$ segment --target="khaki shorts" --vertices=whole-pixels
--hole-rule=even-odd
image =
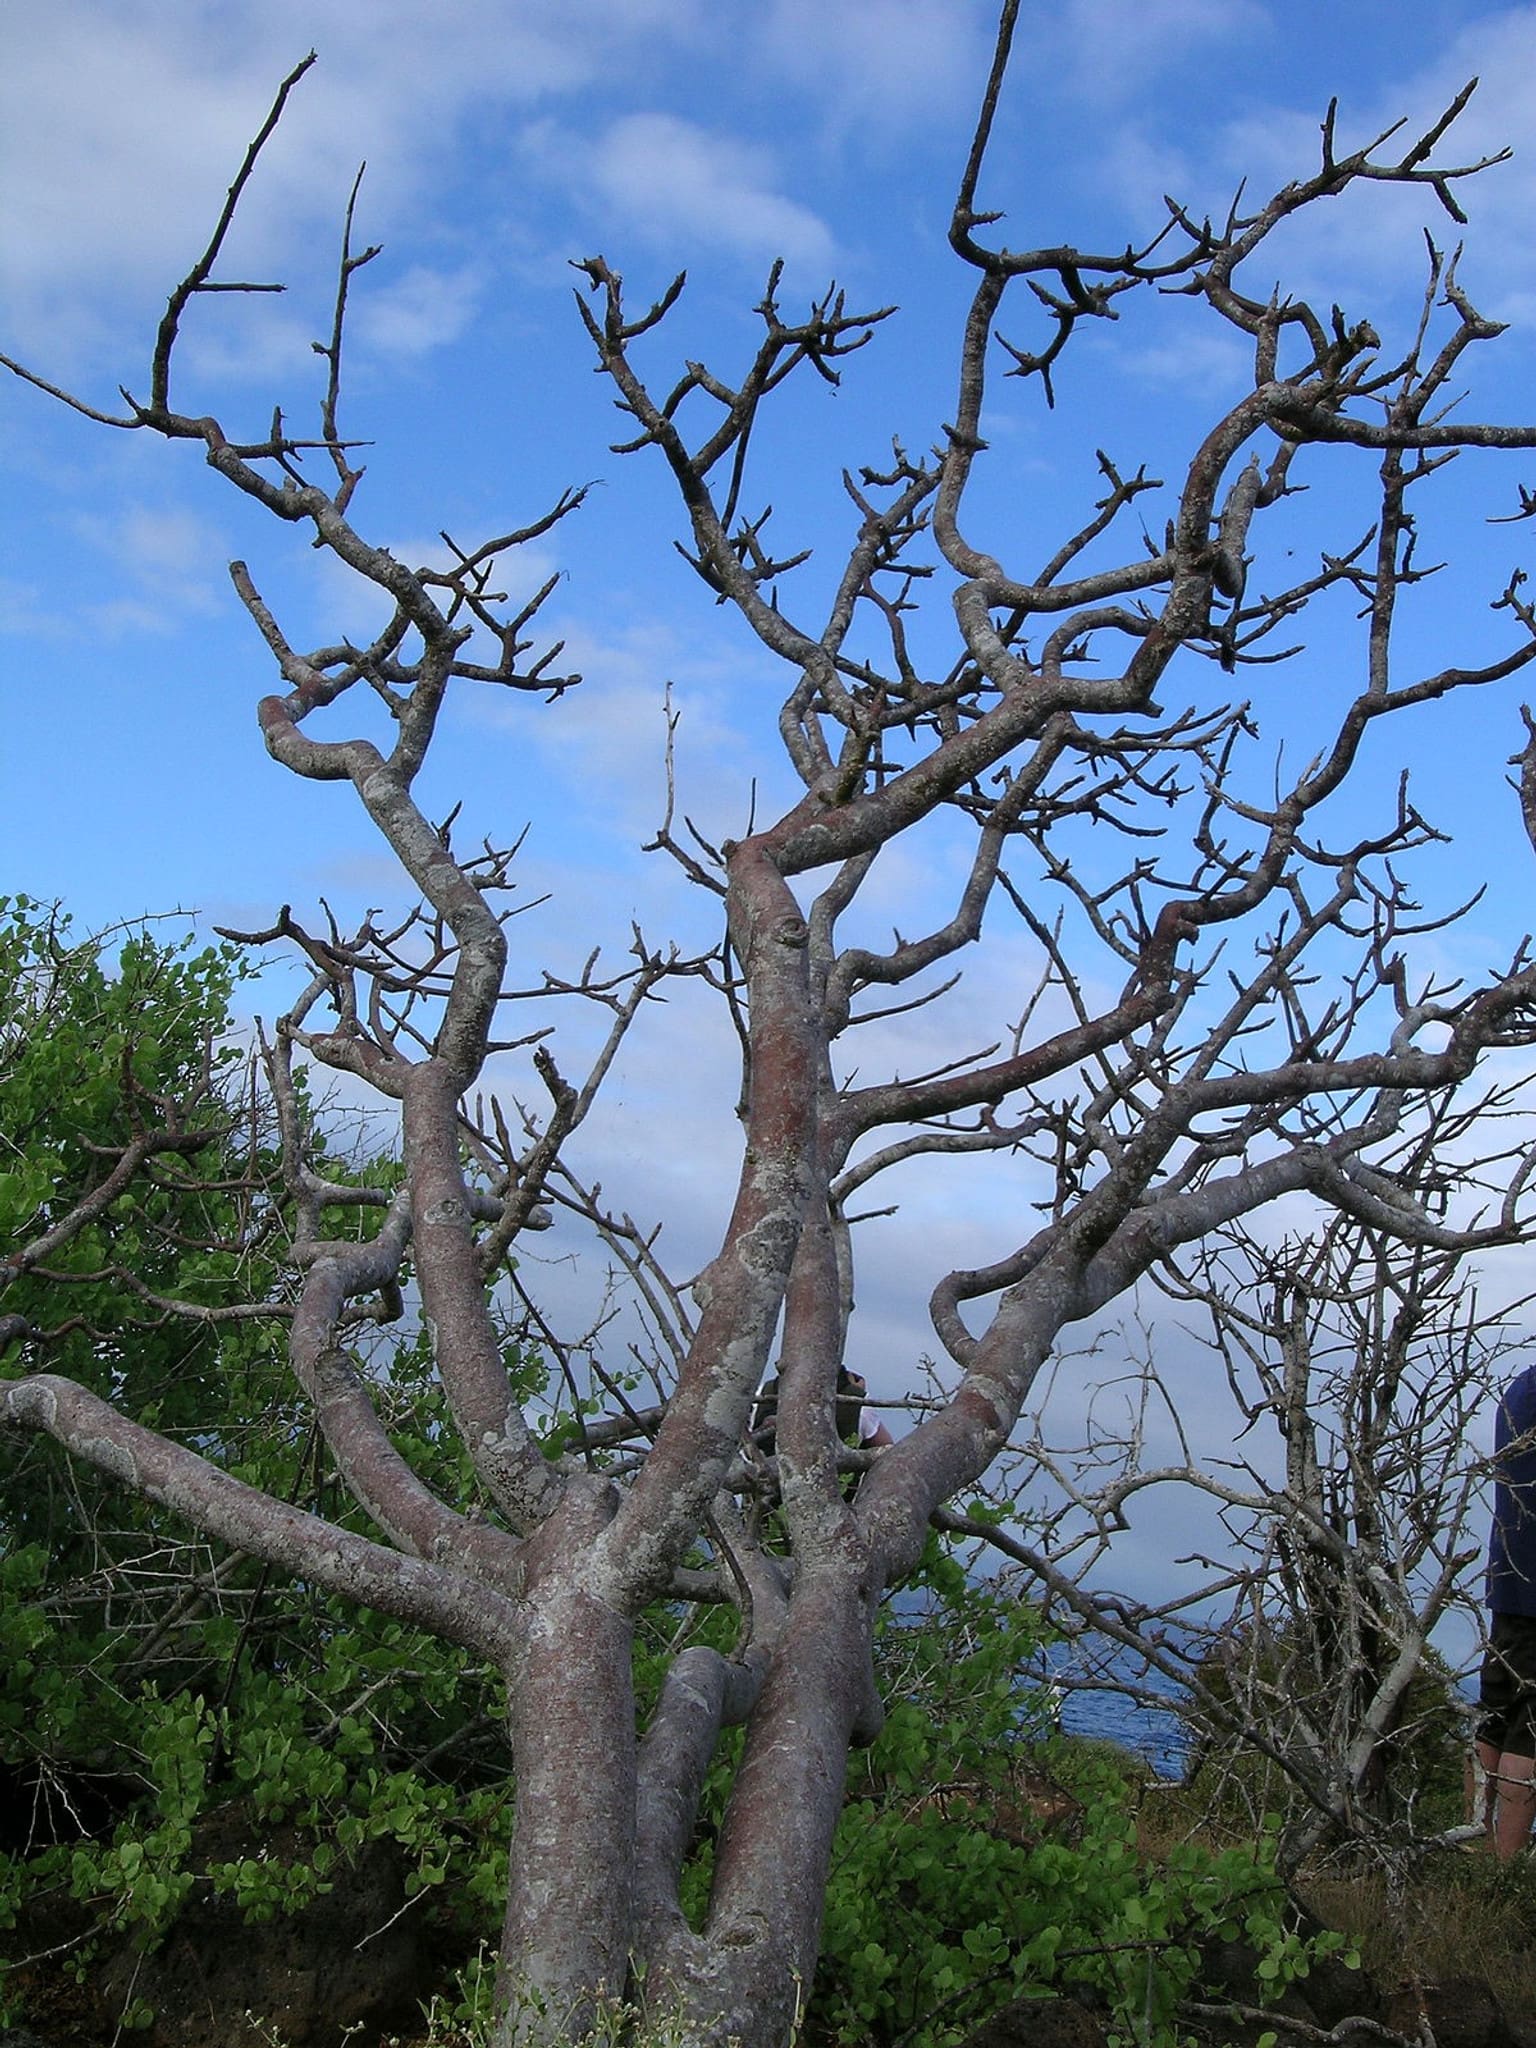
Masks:
[[[1503,1754],[1536,1758],[1536,1617],[1495,1613],[1480,1676],[1478,1738]]]

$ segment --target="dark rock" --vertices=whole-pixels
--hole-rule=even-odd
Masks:
[[[1204,2013],[1192,2022],[1197,2038],[1215,2048],[1247,2048],[1273,2026],[1272,2014],[1325,2034],[1354,2018],[1380,2019],[1381,1993],[1365,1971],[1351,1969],[1334,1955],[1314,1959],[1308,1974],[1290,1985],[1278,1999],[1268,1998],[1257,1974],[1259,1951],[1246,1942],[1211,1940],[1202,1947],[1199,1990],[1193,1995],[1197,2003],[1223,2009],[1219,2018]],[[1245,2016],[1262,2011],[1264,2018]]]
[[[290,2048],[338,2048],[349,2027],[359,2027],[365,2040],[414,2031],[437,1972],[420,1905],[406,1909],[401,1858],[393,1844],[375,1843],[339,1874],[336,1886],[294,1915],[252,1925],[232,1899],[194,1892],[160,1944],[146,1954],[130,1944],[104,1955],[90,1982],[110,2039],[113,2021],[130,1999],[143,2001],[155,2011],[152,2025],[136,2038],[151,2048],[252,2048],[271,2039],[247,2014],[262,2022]]]
[[[977,2028],[964,2043],[962,2048],[1105,2048],[1106,2036],[1100,2024],[1084,2006],[1067,1997],[1021,1998],[999,2010]]]
[[[1479,1979],[1464,1978],[1402,1988],[1385,2001],[1382,2017],[1387,2025],[1413,2039],[1428,2035],[1439,2048],[1520,2048],[1518,2037],[1513,2033],[1491,1988]]]
[[[1308,2001],[1325,2030],[1334,2028],[1347,2018],[1377,2012],[1381,2003],[1381,1993],[1368,1972],[1362,1968],[1351,1968],[1336,1953],[1314,1959],[1302,1987]]]

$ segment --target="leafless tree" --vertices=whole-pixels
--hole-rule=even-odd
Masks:
[[[1315,1238],[1263,1255],[1251,1241],[1202,1251],[1190,1291],[1204,1304],[1250,1439],[1278,1438],[1278,1457],[1259,1509],[1228,1509],[1234,1556],[1249,1567],[1207,1675],[1244,1722],[1262,1731],[1291,1780],[1279,1800],[1291,1810],[1282,1855],[1293,1867],[1324,1844],[1402,1855],[1440,1836],[1462,1816],[1442,1810],[1447,1793],[1460,1804],[1465,1740],[1448,1665],[1431,1651],[1431,1639],[1452,1610],[1479,1612],[1487,1477],[1476,1426],[1490,1412],[1519,1325],[1480,1307],[1477,1284],[1452,1250],[1400,1242],[1336,1216]],[[1210,1765],[1234,1751],[1229,1731],[1211,1729],[1205,1748]]]
[[[1465,92],[1426,133],[1345,149],[1326,119],[1319,165],[1262,204],[1209,223],[1174,206],[1155,241],[1108,252],[1000,246],[978,194],[1015,24],[1010,0],[950,227],[955,258],[975,274],[954,410],[935,452],[846,478],[853,539],[823,609],[811,612],[750,491],[778,387],[806,370],[832,380],[879,323],[832,292],[795,320],[769,279],[756,354],[731,379],[695,362],[657,383],[645,365],[683,281],[637,314],[607,261],[582,264],[586,332],[632,428],[624,449],[661,458],[677,482],[700,578],[785,669],[777,732],[802,794],[715,850],[663,824],[656,843],[720,903],[720,948],[691,960],[637,938],[634,965],[564,983],[508,967],[507,850],[460,854],[414,793],[449,688],[561,692],[558,650],[533,654],[534,613],[498,599],[498,562],[580,504],[458,550],[448,570],[412,569],[364,537],[351,512],[360,473],[337,420],[346,293],[369,253],[345,241],[318,436],[297,439],[280,417],[252,440],[175,408],[172,369],[183,321],[215,276],[230,221],[301,66],[245,159],[206,251],[170,297],[142,395],[111,413],[21,374],[103,425],[198,445],[225,482],[364,577],[389,600],[390,621],[371,644],[295,648],[243,564],[231,575],[284,680],[258,707],[268,753],[296,776],[348,784],[425,904],[408,930],[314,931],[282,916],[313,977],[270,1047],[295,1215],[291,1360],[340,1476],[378,1528],[370,1541],[271,1498],[45,1370],[4,1383],[0,1411],[174,1508],[205,1535],[477,1649],[506,1674],[517,1801],[504,1943],[505,2040],[579,2033],[626,1986],[697,2041],[784,2039],[815,1962],[822,1891],[849,1747],[878,1728],[870,1629],[881,1596],[915,1565],[934,1516],[993,1464],[1062,1333],[1184,1249],[1295,1191],[1429,1253],[1501,1242],[1524,1230],[1527,1159],[1512,1158],[1486,1217],[1455,1224],[1379,1168],[1416,1104],[1473,1080],[1485,1053],[1536,1039],[1536,971],[1523,952],[1472,990],[1415,978],[1404,950],[1417,921],[1401,863],[1434,836],[1405,794],[1363,828],[1332,804],[1383,725],[1456,692],[1488,691],[1536,659],[1536,619],[1516,573],[1494,595],[1500,644],[1433,673],[1400,673],[1393,646],[1428,480],[1459,450],[1536,447],[1536,426],[1479,425],[1450,410],[1480,348],[1498,334],[1433,248],[1417,326],[1389,348],[1367,322],[1247,283],[1276,228],[1354,186],[1424,187],[1456,222],[1469,165],[1441,156]],[[1045,395],[1084,326],[1181,292],[1252,353],[1251,389],[1213,418],[1172,491],[1101,454],[1102,497],[1033,570],[972,513],[990,378],[1002,365]],[[664,1271],[650,1222],[613,1206],[572,1163],[616,1047],[667,981],[687,973],[719,991],[742,1035],[740,1178],[714,1257],[689,1283]],[[834,1396],[854,1302],[853,1218],[872,1182],[910,1160],[1014,1155],[1012,1234],[933,1286],[931,1317],[946,1359],[942,1400],[846,1494]],[[513,1395],[493,1304],[510,1248],[551,1203],[585,1218],[644,1301],[666,1378],[645,1409],[621,1400],[554,1461]],[[936,997],[931,979],[1012,908],[1043,965],[1007,1041],[918,1073],[842,1077],[848,1034]],[[478,1476],[477,1500],[440,1499],[395,1448],[351,1348],[358,1322],[397,1313],[408,1276],[430,1329],[443,1391]],[[1357,680],[1318,704],[1308,767],[1281,779],[1225,677],[1280,658],[1307,608],[1360,614]],[[406,1171],[397,1192],[326,1177],[307,1160],[293,1060],[333,1067],[398,1105]],[[933,820],[970,835],[968,869],[947,914],[884,947],[843,936],[881,852]],[[1352,451],[1376,474],[1374,519],[1303,573],[1259,551],[1319,450]],[[735,1651],[684,1647],[638,1736],[630,1664],[635,1620],[650,1603],[695,1597],[737,1606]],[[702,1927],[678,1903],[702,1779],[725,1724],[747,1722]],[[582,1078],[556,1064],[561,1004],[606,1005],[609,1035]],[[490,1054],[528,1061],[522,1111],[472,1108]],[[754,1389],[772,1363],[781,1387],[772,1461],[746,1438]],[[361,685],[388,709],[388,745],[339,726]],[[1041,331],[1029,346],[994,333],[1018,283]],[[1536,829],[1536,734],[1520,754],[1520,802]],[[945,591],[953,626],[913,618],[929,584]],[[741,1506],[769,1487],[779,1505],[758,1537]],[[499,1021],[520,998],[536,1020],[521,1035]]]
[[[1319,1214],[1314,1231],[1271,1240],[1246,1220],[1227,1227],[1151,1276],[1158,1294],[1179,1304],[1180,1330],[1162,1313],[1110,1347],[1126,1353],[1118,1378],[1102,1382],[1078,1446],[1047,1451],[1038,1436],[1024,1456],[1054,1481],[1052,1507],[1038,1514],[1030,1545],[991,1536],[1046,1579],[1085,1635],[1067,1683],[1120,1690],[1167,1711],[1170,1680],[1196,1744],[1188,1768],[1205,1806],[1254,1827],[1263,1813],[1282,1810],[1281,1867],[1293,1871],[1322,1852],[1402,1863],[1459,1832],[1468,1734],[1451,1664],[1433,1646],[1453,1612],[1459,1651],[1478,1638],[1487,1519],[1486,1425],[1513,1351],[1523,1348],[1529,1299],[1502,1300],[1456,1244],[1408,1239],[1337,1209]],[[1521,1080],[1480,1099],[1426,1100],[1381,1170],[1435,1214],[1474,1201],[1491,1157],[1505,1167],[1522,1147],[1528,1085]],[[1091,1594],[1148,1490],[1196,1488],[1211,1504],[1220,1537],[1181,1562],[1200,1573],[1165,1571],[1166,1601]],[[1207,1414],[1188,1427],[1175,1389],[1190,1378],[1192,1343],[1219,1358],[1235,1410],[1229,1432]],[[1506,1119],[1517,1127],[1512,1150],[1495,1142]]]

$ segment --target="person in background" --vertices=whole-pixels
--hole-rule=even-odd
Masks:
[[[837,1425],[840,1438],[854,1447],[864,1450],[880,1450],[893,1445],[894,1438],[886,1425],[866,1402],[867,1384],[864,1376],[845,1368],[840,1371],[837,1398]]]
[[[1531,1365],[1510,1382],[1500,1401],[1495,1428],[1495,1500],[1487,1571],[1488,1640],[1481,1673],[1476,1753],[1482,1784],[1481,1822],[1498,1860],[1509,1860],[1526,1847],[1536,1815],[1536,1365]]]
[[[836,1397],[836,1426],[839,1439],[851,1447],[865,1450],[885,1449],[895,1442],[891,1432],[866,1403],[867,1384],[863,1376],[844,1367],[839,1374]],[[771,1455],[774,1447],[778,1398],[778,1380],[775,1376],[764,1383],[759,1393],[752,1423],[752,1438],[759,1448]]]

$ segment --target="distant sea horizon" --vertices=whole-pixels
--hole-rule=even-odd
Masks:
[[[1176,1781],[1183,1776],[1192,1744],[1191,1734],[1177,1710],[1175,1688],[1156,1672],[1147,1673],[1125,1652],[1107,1666],[1107,1677],[1112,1680],[1117,1667],[1143,1691],[1168,1692],[1169,1705],[1157,1706],[1105,1687],[1105,1677],[1097,1672],[1092,1686],[1073,1683],[1074,1666],[1080,1670],[1072,1641],[1050,1645],[1041,1679],[1059,1690],[1058,1724],[1063,1733],[1079,1738],[1107,1741],[1146,1759],[1160,1778]]]

